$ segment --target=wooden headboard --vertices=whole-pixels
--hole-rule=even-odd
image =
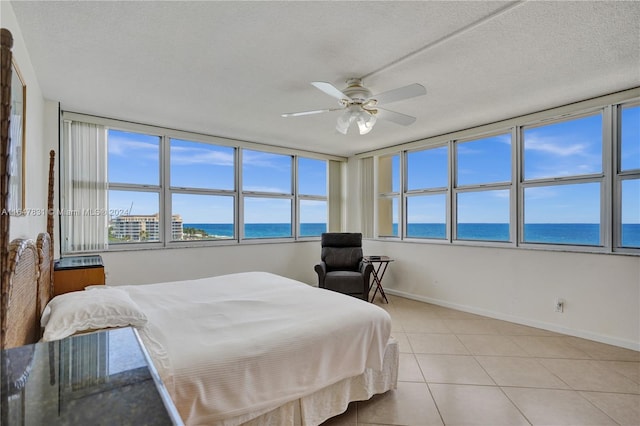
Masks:
[[[9,240],[10,222],[10,213],[8,209],[9,187],[9,171],[10,133],[12,55],[13,37],[7,29],[1,28],[0,33],[1,50],[0,54],[1,92],[0,129],[0,292],[1,296],[0,307],[0,350],[35,342],[41,338],[40,317],[53,292],[53,188],[55,152],[50,151],[49,180],[47,202],[47,231],[39,233],[36,240],[24,239]]]

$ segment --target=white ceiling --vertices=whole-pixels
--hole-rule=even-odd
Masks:
[[[61,102],[63,109],[219,136],[345,156],[479,125],[634,87],[640,86],[640,2],[601,1],[597,2],[462,2],[440,1],[408,2],[393,1],[365,2],[176,2],[12,1],[13,7],[45,98]],[[337,101],[308,84],[312,81],[327,81],[342,89],[348,77],[364,77],[365,85],[376,93],[413,83],[425,85],[428,95],[389,105],[389,109],[418,117],[409,128],[380,120],[368,135],[340,134],[334,129],[339,112],[283,119],[280,113],[336,107]]]

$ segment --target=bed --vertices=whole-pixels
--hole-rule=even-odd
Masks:
[[[47,231],[38,234],[37,241],[23,240],[9,241],[9,215],[0,215],[0,241],[2,261],[2,310],[0,344],[5,348],[36,342],[44,335],[45,340],[63,338],[68,331],[55,335],[59,314],[69,310],[76,315],[85,307],[93,321],[87,321],[72,333],[116,326],[131,326],[135,327],[186,424],[231,425],[314,425],[343,412],[350,401],[363,400],[396,387],[399,355],[397,342],[390,336],[390,318],[384,310],[366,302],[276,275],[260,272],[242,273],[181,282],[96,288],[51,298],[53,293],[52,264],[54,152],[50,159]],[[4,84],[10,84],[11,34],[2,29],[2,135],[0,151],[0,208],[6,208],[8,185],[7,157],[10,88]],[[128,302],[127,309],[116,305],[114,318],[96,323],[98,316],[89,306],[109,313],[105,299]],[[84,297],[88,303],[77,303]]]
[[[87,330],[131,325],[135,326],[185,424],[210,425],[268,424],[279,425],[296,424],[315,425],[344,411],[350,401],[366,399],[395,387],[397,379],[398,345],[390,336],[391,323],[387,311],[364,301],[266,272],[247,272],[193,280],[141,285],[117,286],[91,286],[88,290],[61,295],[52,300],[45,311],[44,340],[53,340]]]

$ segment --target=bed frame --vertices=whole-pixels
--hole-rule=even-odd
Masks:
[[[0,291],[1,295],[0,308],[0,350],[37,342],[41,338],[40,318],[44,308],[53,295],[53,195],[55,152],[51,150],[50,155],[47,207],[47,230],[37,235],[36,241],[29,239],[16,239],[10,242],[10,215],[8,211],[9,181],[9,168],[8,160],[10,149],[10,134],[12,55],[13,37],[7,29],[1,28],[0,33],[1,44],[0,61],[1,84],[0,169]]]

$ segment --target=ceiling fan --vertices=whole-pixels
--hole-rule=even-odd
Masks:
[[[344,110],[343,114],[338,117],[336,129],[342,134],[346,134],[352,123],[356,122],[361,136],[371,131],[378,118],[406,126],[411,125],[416,119],[415,117],[381,108],[380,106],[426,94],[426,90],[422,85],[415,83],[410,85],[373,95],[370,90],[364,87],[360,78],[351,78],[346,81],[347,87],[341,91],[331,84],[326,82],[311,82],[312,85],[327,94],[338,99],[340,107],[335,108],[289,113],[282,114],[282,117],[296,117],[334,111]]]

